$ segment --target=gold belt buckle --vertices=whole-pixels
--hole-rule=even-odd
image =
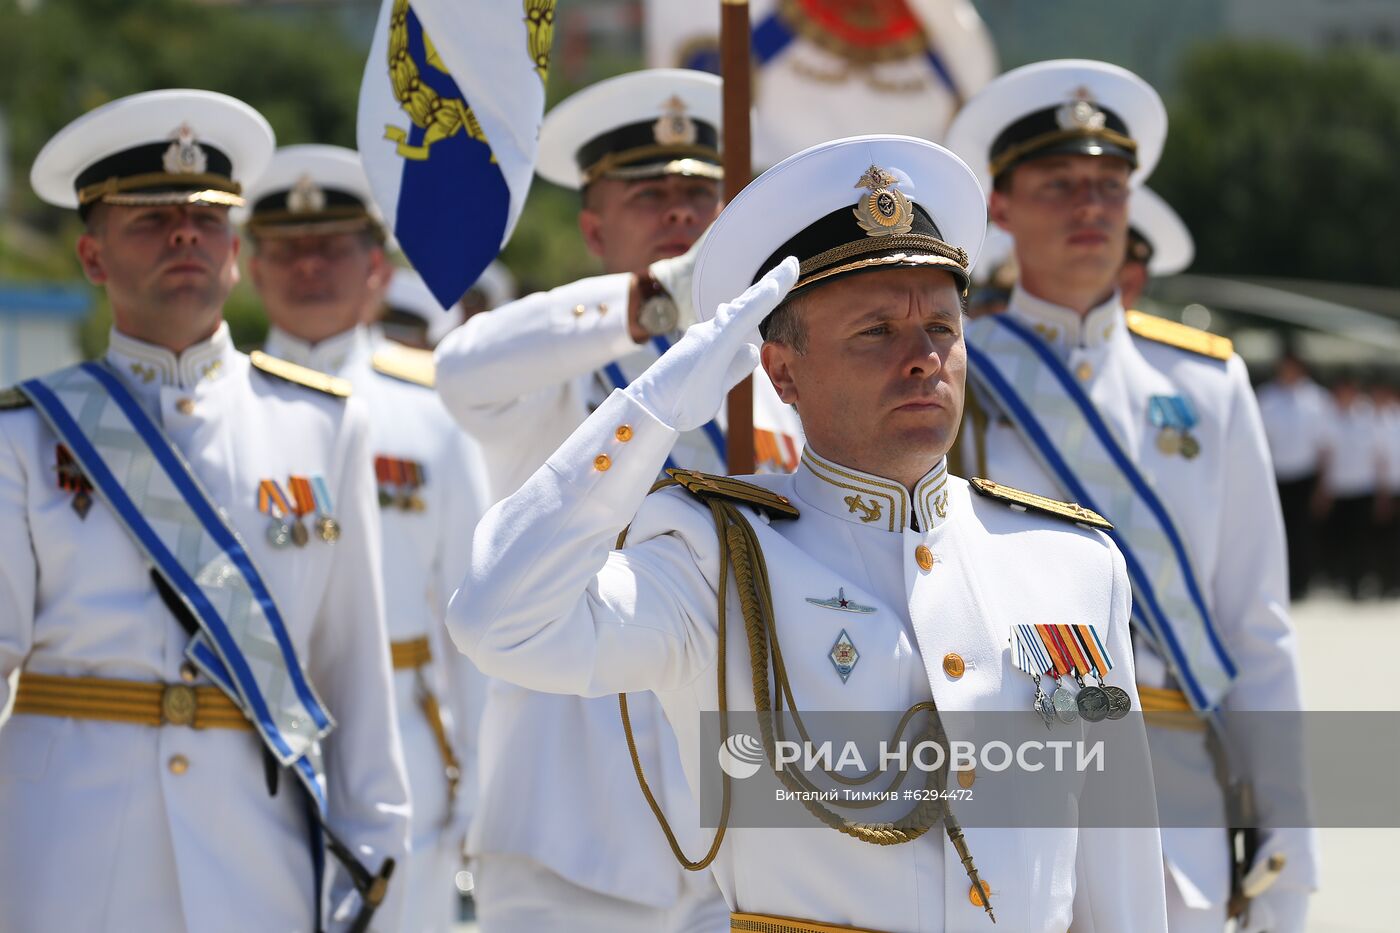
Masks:
[[[166,684],[161,699],[162,718],[165,723],[180,726],[193,726],[197,707],[196,693],[193,687],[183,684]]]

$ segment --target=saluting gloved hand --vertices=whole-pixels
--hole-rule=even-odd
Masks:
[[[760,354],[752,341],[759,325],[781,302],[798,278],[798,260],[790,256],[737,298],[720,307],[712,319],[689,327],[684,336],[624,391],[666,425],[681,432],[697,429],[713,418],[732,387],[755,370]]]
[[[677,308],[677,330],[683,332],[697,321],[694,305],[692,290],[693,274],[697,256],[708,234],[708,229],[692,246],[689,250],[682,255],[656,261],[648,267],[648,272],[665,289]]]

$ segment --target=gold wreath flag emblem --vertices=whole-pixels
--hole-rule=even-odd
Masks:
[[[388,55],[389,72],[396,99],[415,125],[426,131],[422,142],[417,146],[409,144],[409,131],[393,125],[386,125],[384,133],[385,138],[397,144],[396,151],[400,157],[417,161],[427,161],[432,144],[463,131],[475,139],[487,144],[485,135],[470,108],[461,97],[445,99],[422,79],[418,64],[410,54],[408,24],[409,0],[395,0],[390,16]],[[449,75],[425,30],[422,36],[427,65]]]
[[[550,60],[554,23],[556,0],[524,0],[525,22],[527,27],[529,52],[542,83],[546,83]]]

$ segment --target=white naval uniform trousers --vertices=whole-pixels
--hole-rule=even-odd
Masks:
[[[1266,437],[1245,367],[1238,355],[1225,362],[1132,335],[1117,295],[1085,316],[1034,297],[1017,286],[1006,313],[1027,324],[1055,348],[1164,503],[1185,542],[1201,580],[1204,596],[1240,675],[1221,705],[1226,711],[1301,710],[1296,638],[1289,616],[1288,583],[1282,520]],[[1224,831],[1224,801],[1202,733],[1149,727],[1161,816],[1169,824],[1162,831],[1167,873],[1173,880],[1171,930],[1222,930],[1229,891],[1229,864]],[[1066,495],[1040,465],[1013,426],[989,406],[985,464],[978,466],[1000,482],[1056,498]],[[1262,819],[1272,806],[1296,814],[1303,788],[1296,771],[1250,766],[1263,757],[1247,736],[1234,736],[1237,763],[1252,780]],[[1201,448],[1195,459],[1163,453],[1156,445],[1158,429],[1149,420],[1152,395],[1180,395],[1188,398],[1200,421],[1191,431]],[[1315,841],[1311,831],[1288,830],[1277,837],[1289,861],[1278,884],[1304,893],[1316,887]],[[1163,661],[1144,638],[1135,638],[1138,683],[1152,687],[1175,686]],[[1281,930],[1301,929],[1302,915]],[[1206,829],[1180,827],[1190,821]],[[973,450],[969,435],[962,449]]]
[[[310,931],[313,925],[313,872],[302,792],[284,770],[276,798],[267,795],[261,742],[254,731],[147,726],[16,714],[0,728],[0,926],[7,933],[50,933],[61,930],[161,933],[188,931]],[[364,407],[255,371],[222,326],[212,339],[176,355],[114,333],[106,359],[190,464],[205,491],[225,510],[279,607],[299,659],[338,726],[324,743],[330,824],[374,871],[386,856],[401,860],[407,849],[408,797],[395,720],[378,573],[379,538]],[[104,502],[97,496],[84,520],[72,507],[73,494],[58,487],[55,465],[57,439],[36,410],[0,411],[0,700],[6,700],[12,671],[179,683],[188,635],[160,601],[142,553]],[[291,475],[323,475],[332,493],[343,537],[329,545],[312,532],[306,546],[275,549],[266,536],[269,518],[258,510],[258,481],[273,477],[285,488]],[[373,928],[394,930],[399,895],[393,885]],[[339,894],[347,888],[327,855]]]
[[[749,512],[767,563],[777,626],[793,691],[804,708],[895,711],[931,697],[945,711],[1009,710],[1031,717],[1032,681],[1009,662],[1009,625],[1061,617],[1098,626],[1118,663],[1117,682],[1134,693],[1128,637],[1129,589],[1121,554],[1099,533],[980,499],[939,463],[910,495],[899,485],[825,461],[808,449],[796,474],[755,477],[801,510],[800,519],[769,522]],[[472,571],[448,616],[453,638],[488,675],[549,691],[602,697],[619,691],[655,691],[677,736],[688,781],[697,795],[700,763],[700,714],[716,708],[718,542],[708,507],[675,489],[642,498],[677,434],[620,391],[612,395],[524,486],[488,512],[477,530]],[[711,869],[730,908],[899,933],[995,929],[969,898],[969,880],[952,846],[935,830],[906,845],[872,846],[825,828],[734,828]],[[968,843],[1004,930],[1165,930],[1159,834],[1149,829],[965,828]],[[729,708],[754,710],[747,641],[735,610],[728,643]],[[842,627],[851,632],[860,657],[844,684],[827,656]],[[807,597],[832,598],[843,587],[846,597],[876,609],[857,617],[815,605]],[[1144,770],[1149,765],[1142,727],[1124,719],[1135,755]],[[938,661],[953,652],[965,660],[965,672],[954,678]],[[631,522],[626,548],[613,552],[614,537]],[[921,545],[933,551],[928,571],[916,559]],[[857,514],[847,502],[853,490],[868,507]],[[595,468],[599,453],[611,458],[610,470]],[[627,425],[631,440],[618,440],[617,428]]]
[[[268,332],[267,349],[272,355],[348,379],[370,410],[371,455],[414,461],[422,467],[425,483],[415,492],[423,505],[422,511],[406,511],[394,504],[381,506],[383,588],[389,641],[429,640],[433,656],[422,670],[395,670],[394,681],[399,726],[412,801],[412,829],[409,858],[396,869],[394,880],[404,894],[403,933],[447,933],[455,920],[459,896],[453,879],[462,866],[465,835],[475,804],[477,726],[485,695],[485,680],[449,640],[443,621],[447,603],[469,563],[470,535],[483,509],[484,473],[475,445],[460,432],[432,389],[385,375],[374,368],[372,354],[385,346],[372,329],[356,328],[312,346],[274,327]],[[420,705],[419,675],[437,699],[463,774],[452,801],[439,746]]]
[[[614,698],[584,699],[529,690],[513,684],[492,682],[482,725],[480,817],[474,823],[468,847],[485,871],[477,895],[486,931],[526,929],[534,920],[509,921],[518,911],[492,901],[487,863],[495,855],[524,856],[568,883],[539,876],[522,899],[508,890],[499,894],[512,905],[545,898],[544,891],[587,890],[556,904],[574,930],[603,930],[631,925],[674,931],[724,929],[723,906],[710,881],[679,868],[635,781]],[[492,501],[514,492],[621,382],[638,375],[661,354],[656,342],[637,346],[627,329],[628,274],[588,278],[475,316],[444,339],[436,352],[438,390],[459,424],[481,442],[491,479]],[[691,812],[684,825],[696,823],[671,732],[654,700],[641,695],[631,702],[630,712],[641,758],[657,792],[670,802],[668,812]],[[802,446],[800,425],[760,371],[754,381],[756,444],[761,465],[767,450],[770,469],[793,469]],[[709,433],[699,430],[682,435],[667,464],[710,472],[727,472]],[[599,906],[588,891],[615,899],[611,921],[593,926],[580,918],[580,905]],[[519,877],[525,873],[518,863],[495,876]],[[705,843],[697,835],[684,841],[690,853]]]

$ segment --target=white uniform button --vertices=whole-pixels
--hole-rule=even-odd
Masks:
[[[969,890],[969,899],[972,905],[980,908],[984,906],[984,897],[989,897],[991,893],[991,889],[989,883],[983,880],[979,889],[976,885],[970,885]]]
[[[955,679],[961,678],[965,671],[965,662],[960,655],[954,652],[950,652],[943,657],[942,665],[943,669],[948,676]]]
[[[573,307],[573,313],[575,317],[581,316],[586,312],[586,308],[583,304],[579,304]]]
[[[593,463],[595,470],[600,472],[604,472],[610,469],[612,462],[610,457],[606,454],[599,454],[595,459]]]
[[[630,425],[624,424],[616,428],[615,435],[616,439],[620,442],[625,443],[629,442],[633,436],[633,431]]]
[[[965,789],[969,789],[974,785],[976,777],[975,768],[970,767],[958,772],[958,782],[961,787]]]
[[[181,664],[180,671],[181,680],[187,684],[194,683],[198,675],[198,671],[192,663],[186,661]]]
[[[171,773],[177,775],[183,775],[189,770],[189,760],[183,755],[178,754],[171,757],[168,762],[168,768]]]
[[[598,308],[598,312],[600,315],[604,315],[609,311],[609,306],[605,303],[599,303]]]
[[[1082,382],[1088,381],[1093,376],[1093,368],[1089,362],[1085,361],[1080,363],[1076,369],[1076,377]]]
[[[176,403],[177,410],[182,414],[187,416],[193,414],[195,409],[195,403],[193,399],[186,397],[182,397]]]

